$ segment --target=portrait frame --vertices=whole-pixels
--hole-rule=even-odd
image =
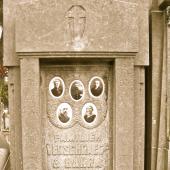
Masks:
[[[72,100],[77,102],[81,100],[82,100],[85,95],[85,88],[83,82],[80,80],[76,80],[78,79],[74,80],[73,80],[70,85],[69,90],[69,94]],[[80,86],[81,85],[82,86],[82,90],[79,91],[82,91],[82,95],[81,93],[76,95],[78,95],[77,99],[78,97],[79,99],[76,100],[73,96],[72,92],[72,88],[75,82],[76,83],[77,82]],[[79,97],[79,95],[81,95],[80,99]]]
[[[56,76],[54,77],[50,80],[50,81],[49,85],[48,90],[50,94],[50,96],[51,96],[56,99],[58,99],[62,97],[64,95],[65,91],[65,85],[64,81],[61,77],[57,76]],[[55,81],[59,81],[60,83],[59,87],[60,86],[59,88],[62,88],[62,92],[59,92],[60,95],[54,95],[52,91],[55,87],[53,86],[55,86],[54,83]]]
[[[98,111],[96,105],[90,102],[89,103],[85,103],[82,108],[81,112],[81,116],[84,122],[85,123],[91,125],[91,124],[95,124],[98,118]],[[92,112],[90,111],[92,113],[90,117],[85,116],[87,115],[87,108],[89,113],[89,108],[90,110],[91,108]],[[95,114],[95,118],[94,116]]]
[[[94,97],[95,98],[100,98],[102,95],[103,97],[103,95],[105,91],[105,85],[104,81],[101,77],[97,76],[93,76],[90,80],[89,82],[88,89],[90,96]],[[102,92],[98,95],[94,95],[94,92],[92,92],[92,88],[94,85],[94,81],[97,80],[101,83],[99,84],[102,85]]]
[[[73,111],[71,105],[68,103],[60,103],[59,106],[58,106],[56,111],[57,121],[58,122],[63,125],[71,124],[69,123],[72,121],[73,117]]]

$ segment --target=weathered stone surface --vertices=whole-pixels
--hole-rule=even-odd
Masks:
[[[144,1],[139,1],[138,12],[139,17],[138,19],[139,33],[138,37],[139,35],[139,53],[138,53],[136,58],[135,59],[135,65],[149,65],[149,19],[148,21],[149,15],[149,1],[147,0],[142,0]]]
[[[167,43],[167,37],[165,29],[166,29],[166,22],[165,17],[163,12],[157,11],[153,11],[152,14],[152,29],[153,27],[152,34],[152,63],[151,78],[152,86],[151,84],[152,89],[150,95],[152,96],[151,105],[150,104],[151,110],[152,111],[147,113],[152,115],[152,120],[150,120],[150,124],[152,121],[152,126],[150,126],[151,130],[151,135],[149,140],[151,141],[150,147],[151,151],[151,160],[150,162],[148,161],[151,170],[158,170],[160,169],[167,170],[167,151],[168,147],[167,142],[167,50],[167,46],[166,41]],[[149,153],[148,151],[147,154]]]
[[[11,123],[13,127],[12,134],[14,140],[11,146],[12,150],[12,168],[15,170],[22,170],[22,162],[23,164],[23,170],[31,170],[54,169],[58,167],[61,162],[65,161],[65,168],[70,169],[75,168],[79,169],[85,167],[98,168],[104,166],[108,169],[121,170],[144,170],[144,121],[144,67],[134,67],[134,65],[148,65],[148,12],[149,4],[147,0],[140,1],[136,0],[125,0],[121,1],[111,0],[94,0],[90,1],[74,0],[34,0],[30,1],[24,0],[5,0],[4,7],[5,51],[5,65],[12,66],[21,64],[21,82],[19,79],[19,69],[18,67],[16,80],[11,85],[10,90],[10,103],[13,117],[15,112],[20,113],[21,106],[21,115]],[[75,64],[72,73],[79,78],[89,76],[82,71],[91,71],[94,76],[98,73],[92,69],[79,69],[80,64],[87,58],[86,62],[91,63],[92,58],[98,58],[92,63],[101,63],[95,67],[100,68],[103,58],[107,58],[114,68],[113,72],[109,78],[109,82],[112,83],[109,90],[109,104],[101,100],[96,104],[100,107],[104,107],[108,104],[109,108],[106,115],[105,109],[100,109],[101,113],[97,122],[100,123],[93,128],[86,128],[83,120],[79,125],[77,122],[81,103],[85,104],[84,99],[80,104],[72,102],[68,101],[70,105],[74,108],[77,116],[74,120],[75,126],[70,125],[67,129],[62,129],[63,126],[58,126],[54,120],[51,124],[49,119],[58,104],[58,100],[51,100],[48,94],[48,84],[43,84],[48,75],[54,75],[49,70],[53,61],[57,63],[57,58],[64,59],[65,57]],[[19,95],[19,82],[14,88],[17,78],[21,83],[21,105],[13,100],[13,96]],[[66,71],[66,66],[63,65],[56,73],[57,67],[54,66],[55,74]],[[47,71],[40,76],[40,68],[45,62]],[[63,102],[69,97],[69,88],[67,87]],[[22,136],[15,137],[20,128],[22,129]],[[70,75],[68,71],[64,78],[70,79]],[[83,150],[82,145],[89,149],[90,153],[87,154],[87,149]],[[41,54],[47,55],[39,62]],[[78,148],[77,150],[67,150],[69,147]],[[19,64],[16,52],[20,55],[20,62]],[[107,55],[109,51],[115,56]],[[81,162],[86,159],[87,165]],[[89,97],[90,102],[96,101]],[[22,127],[20,124],[20,116],[22,120]],[[11,71],[11,76],[16,71]],[[53,60],[47,60],[47,58],[53,58]],[[19,145],[22,145],[22,149],[19,149]],[[78,161],[81,166],[76,165]],[[104,121],[100,122],[103,116]],[[66,141],[71,138],[73,141]],[[70,52],[75,52],[70,56]],[[93,55],[89,57],[87,53]],[[88,87],[86,85],[86,95]],[[38,92],[41,88],[41,94]],[[56,146],[62,146],[58,149]],[[100,58],[99,62],[95,61]],[[65,148],[64,151],[60,148]]]
[[[74,66],[66,66],[46,67],[42,68],[42,72],[41,76],[42,80],[41,89],[41,99],[43,118],[42,124],[43,130],[43,142],[42,146],[43,150],[43,165],[44,169],[78,169],[101,169],[105,168],[108,169],[112,169],[112,159],[113,155],[112,150],[112,115],[111,117],[112,106],[108,104],[110,104],[111,100],[111,96],[108,96],[112,87],[111,81],[108,81],[112,78],[109,65],[104,66],[94,65],[91,66],[89,65],[86,66],[80,65],[75,68]],[[90,95],[88,87],[90,81],[92,77],[97,75],[100,76],[104,81],[105,86],[103,95],[99,98],[95,98]],[[49,84],[51,79],[56,76],[58,76],[63,78],[65,85],[65,94],[58,99],[53,98],[53,97],[49,91]],[[74,101],[69,94],[70,83],[74,80],[81,80],[84,85],[84,89],[85,93],[83,98],[79,101]],[[57,113],[58,107],[64,102],[70,105],[72,109],[72,114],[71,121],[63,124],[60,120],[57,120]],[[96,121],[89,123],[84,121],[82,113],[82,109],[88,101],[92,103],[96,106],[97,110]]]
[[[42,132],[41,121],[40,104],[39,100],[40,96],[39,90],[40,86],[39,63],[39,59],[34,59],[28,58],[26,59],[22,59],[21,62],[21,106],[22,128],[22,145],[23,165],[23,169],[26,170],[42,170],[42,157],[41,138],[41,130]]]
[[[104,1],[99,1],[83,2],[79,0],[60,2],[52,0],[47,4],[41,0],[37,1],[30,1],[6,0],[4,3],[4,64],[10,66],[19,64],[19,61],[15,53],[16,45],[17,47],[17,51],[32,52],[54,51],[82,50],[80,47],[84,46],[83,51],[96,51],[133,52],[139,52],[135,62],[136,65],[148,65],[148,19],[149,3],[147,0],[139,1],[116,1],[112,0]],[[86,12],[87,13],[86,18],[85,29],[83,39],[80,43],[73,48],[70,42],[70,37],[67,37],[67,23],[65,15],[69,8],[74,4],[78,4],[87,7]],[[16,15],[17,5],[19,10],[20,15]],[[27,19],[22,21],[25,15]],[[16,36],[17,40],[17,45],[16,42]]]
[[[16,7],[18,0],[6,0],[4,1],[3,2],[3,64],[7,66],[14,66],[19,65],[19,60],[17,56],[16,57],[15,48],[15,29],[16,9],[17,9]]]
[[[145,69],[142,67],[135,67],[135,103],[134,107],[135,111],[134,120],[134,169],[137,170],[144,170],[144,158],[145,138]]]
[[[87,1],[78,0],[76,1],[71,0],[59,1],[52,0],[48,3],[41,1],[34,1],[30,3],[24,1],[18,2],[18,14],[16,20],[16,52],[41,52],[45,51],[49,52],[56,51],[104,51],[127,52],[138,52],[139,48],[138,39],[139,41],[138,28],[138,3],[134,1],[130,2],[122,1],[115,1],[105,0],[95,1],[97,0]],[[85,12],[82,16],[81,12]],[[80,19],[84,17],[84,21]],[[77,6],[74,10],[74,8],[77,4]],[[73,22],[75,22],[75,26]]]
[[[153,55],[152,64],[152,78],[151,76],[152,82],[152,127],[151,142],[152,140],[151,147],[152,151],[151,156],[151,170],[155,170],[156,168],[157,155],[158,137],[159,125],[158,127],[159,121],[160,102],[161,90],[161,79],[160,81],[161,75],[161,67],[160,63],[162,63],[162,55],[161,51],[163,47],[162,48],[163,32],[162,28],[163,22],[162,20],[163,14],[162,12],[154,11],[156,12],[152,12],[152,27],[154,28],[152,34],[152,57]]]
[[[170,139],[170,28],[168,25],[167,30],[167,97],[168,95],[167,102],[167,121],[168,135],[169,141]]]
[[[114,117],[116,121],[115,122],[115,126],[113,127],[115,136],[115,158],[114,162],[116,170],[130,170],[134,169],[134,60],[133,58],[127,59],[123,58],[119,59],[119,58],[115,60],[115,69],[114,67],[115,75],[115,105],[116,107],[114,111],[115,111],[115,115]]]
[[[9,68],[9,100],[10,106],[9,104],[10,120],[10,130],[11,128],[10,137],[10,156],[11,170],[22,170],[22,135],[21,128],[22,130],[21,121],[21,93],[20,88],[21,90],[20,83],[20,71],[19,67],[15,67],[13,68]]]
[[[169,141],[169,149],[170,147],[170,28],[168,25],[167,30],[167,134]],[[168,150],[168,170],[170,169],[170,150]],[[169,15],[168,17],[170,17]]]

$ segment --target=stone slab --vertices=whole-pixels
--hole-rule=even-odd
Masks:
[[[3,5],[4,21],[4,31],[3,35],[4,43],[4,65],[9,66],[14,66],[19,65],[19,60],[14,51],[21,52],[50,52],[74,50],[74,49],[70,42],[70,37],[67,37],[67,23],[65,15],[71,5],[83,4],[88,9],[85,9],[87,14],[83,41],[85,44],[83,51],[99,51],[132,52],[139,52],[134,63],[137,65],[148,65],[149,61],[148,52],[148,20],[149,2],[146,0],[141,1],[133,0],[129,1],[125,0],[121,1],[114,0],[100,1],[96,0],[84,2],[80,0],[64,1],[49,0],[48,4],[43,0],[23,1],[15,0],[6,0]],[[16,11],[18,5],[19,15]]]
[[[43,118],[42,124],[43,134],[43,146],[42,144],[43,152],[43,165],[44,169],[48,169],[52,170],[57,169],[77,169],[75,170],[84,169],[93,169],[97,170],[105,168],[106,169],[112,169],[112,136],[110,135],[112,130],[112,117],[111,119],[112,112],[111,105],[108,103],[111,102],[111,96],[108,96],[109,92],[112,88],[111,81],[109,81],[111,72],[111,68],[110,65],[84,65],[74,66],[58,65],[51,67],[42,67],[42,72],[41,77],[42,81],[41,90],[41,99]],[[100,76],[104,80],[105,88],[103,95],[99,98],[94,98],[90,95],[88,87],[90,82],[91,78],[96,75]],[[56,99],[49,93],[49,85],[53,77],[57,76],[62,77],[65,85],[64,90],[65,88],[64,94],[60,98]],[[69,94],[70,85],[73,80],[81,80],[84,85],[84,95],[81,101],[74,101]],[[96,119],[93,123],[88,123],[83,119],[82,110],[86,103],[90,103],[89,102],[93,103],[97,109]],[[65,103],[70,104],[72,111],[72,115],[71,120],[65,123],[61,123],[62,119],[57,119],[57,111],[59,107]]]
[[[51,0],[47,3],[44,1],[30,1],[32,2],[22,1],[18,3],[18,9],[16,21],[16,52],[40,52],[44,51],[48,52],[53,51],[97,51],[134,52],[138,52],[139,48],[138,23],[138,3],[135,1],[126,2],[128,1],[96,0],[85,1],[81,0],[58,0],[60,1]]]

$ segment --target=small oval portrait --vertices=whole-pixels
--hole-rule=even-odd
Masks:
[[[87,123],[91,123],[95,122],[97,115],[97,110],[96,106],[92,103],[87,103],[83,106],[82,111],[82,116],[85,122]]]
[[[89,91],[90,95],[92,95],[94,97],[99,97],[104,93],[104,89],[105,87],[103,79],[99,77],[96,76],[92,78],[89,83]]]
[[[57,113],[56,111],[57,115],[57,117],[61,123],[67,123],[71,121],[72,117],[72,110],[71,106],[67,103],[63,103],[59,105],[57,109]]]
[[[59,77],[55,77],[50,81],[49,86],[49,91],[52,97],[57,98],[59,98],[63,96],[65,88],[64,81]]]
[[[75,80],[71,83],[70,88],[69,92],[70,90],[70,95],[73,100],[77,101],[81,100],[84,95],[84,87],[83,83],[79,80]]]

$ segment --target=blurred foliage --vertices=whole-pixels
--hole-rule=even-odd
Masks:
[[[1,65],[0,68],[0,78],[2,79],[7,76],[8,76],[8,71],[7,67],[5,67]]]
[[[8,106],[8,85],[5,84],[3,79],[0,79],[0,94],[1,102],[5,105],[3,106]]]
[[[8,69],[6,67],[0,66],[0,96],[1,102],[5,105],[3,106],[8,106],[8,86],[7,82],[4,81],[4,78],[7,77],[8,77]]]

